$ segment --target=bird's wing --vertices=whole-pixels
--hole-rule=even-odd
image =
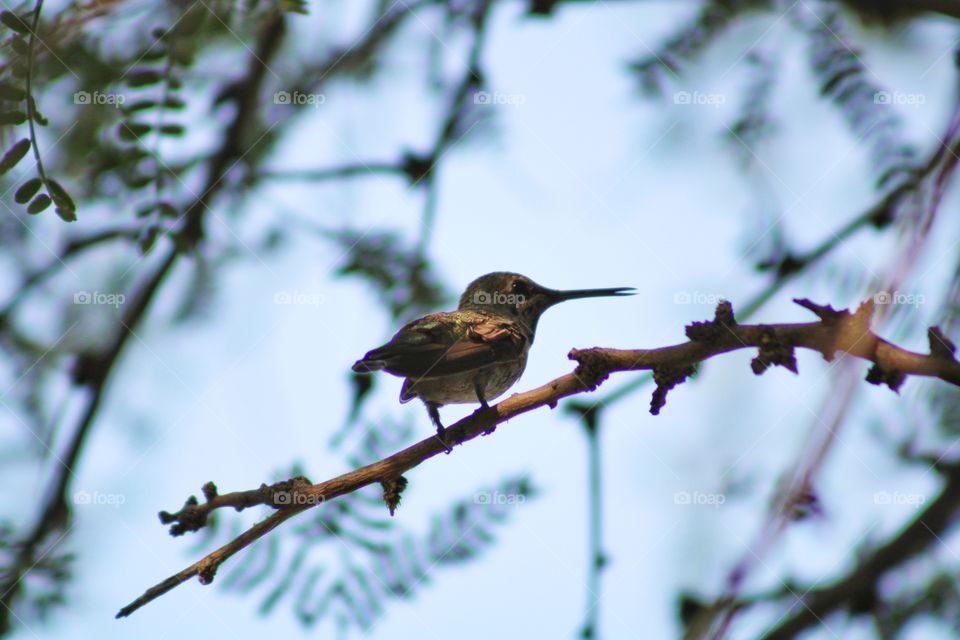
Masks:
[[[383,369],[397,376],[418,378],[442,376],[468,372],[497,362],[506,361],[519,357],[526,343],[526,339],[515,326],[494,317],[477,314],[468,315],[460,314],[433,314],[407,324],[386,344],[371,351],[354,365],[354,370],[362,372]]]

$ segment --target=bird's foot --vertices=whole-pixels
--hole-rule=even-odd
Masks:
[[[431,421],[435,426],[437,430],[437,437],[443,446],[447,454],[452,453],[452,448],[448,443],[445,434],[446,434],[446,430],[440,419],[439,410],[439,405],[435,403],[427,401],[424,401],[430,417]]]
[[[482,402],[481,405],[474,413],[475,416],[479,416],[485,412],[491,411],[491,407],[485,402]],[[492,424],[490,427],[482,431],[480,434],[484,436],[492,434],[496,429],[497,424]]]
[[[484,395],[480,383],[475,383],[475,391],[481,406],[474,413],[475,416],[491,409]],[[496,425],[494,424],[487,429],[481,432],[484,436],[492,434],[496,429]]]

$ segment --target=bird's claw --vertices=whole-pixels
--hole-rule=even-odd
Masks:
[[[491,410],[491,408],[484,398],[480,395],[480,407],[475,411],[474,415],[478,415]],[[493,433],[496,429],[496,424],[492,424],[489,428],[482,431],[481,434],[485,436]]]

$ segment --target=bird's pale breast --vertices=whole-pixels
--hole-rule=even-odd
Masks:
[[[439,404],[475,403],[479,402],[475,390],[476,381],[479,381],[487,401],[500,396],[516,382],[522,374],[526,364],[526,352],[521,357],[513,361],[498,363],[474,371],[437,377],[428,377],[417,379],[408,378],[400,401],[406,401],[416,397]]]

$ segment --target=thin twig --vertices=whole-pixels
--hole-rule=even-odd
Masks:
[[[588,485],[589,489],[588,504],[589,539],[587,599],[585,620],[581,635],[584,638],[599,638],[599,606],[601,602],[601,575],[606,563],[605,555],[602,546],[603,503],[602,498],[602,474],[599,421],[588,416],[583,419],[587,440],[588,464]]]
[[[267,169],[259,171],[256,175],[249,179],[250,182],[262,179],[318,182],[330,180],[335,180],[381,174],[391,174],[404,175],[404,166],[399,163],[377,162],[362,162],[357,164],[349,164],[337,167],[314,169]]]

